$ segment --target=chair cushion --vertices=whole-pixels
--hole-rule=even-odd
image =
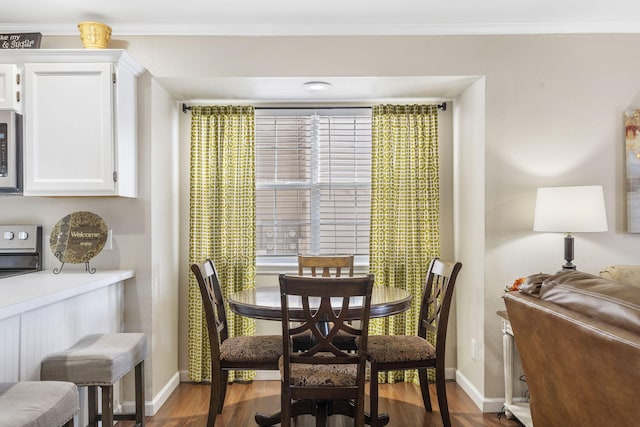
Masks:
[[[77,387],[74,383],[51,381],[46,382],[36,381],[27,381],[15,383],[0,383],[0,427],[58,427],[63,425],[71,419],[79,410],[79,399]]]
[[[87,335],[67,350],[49,355],[43,361],[41,367],[41,380],[48,380],[69,381],[81,386],[94,385],[106,385],[113,384],[145,358],[147,354],[146,337],[143,333],[113,333]]]
[[[291,385],[296,386],[302,386],[333,387],[356,386],[357,380],[358,366],[354,364],[336,365],[309,364],[291,363]],[[278,361],[281,377],[284,377],[284,357],[280,357],[279,362]]]
[[[276,362],[282,353],[283,348],[282,337],[278,335],[266,335],[262,336],[242,336],[229,338],[222,343],[220,347],[220,359],[230,362],[245,362],[250,361],[254,362],[269,361]]]
[[[425,339],[418,336],[372,335],[368,337],[367,350],[370,359],[381,363],[388,362],[399,362],[423,360],[431,358],[435,356],[435,347]]]

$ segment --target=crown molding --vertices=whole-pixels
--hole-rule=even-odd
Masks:
[[[355,24],[279,25],[264,24],[260,25],[246,25],[229,23],[220,25],[214,24],[160,24],[110,23],[113,36],[370,36],[453,35],[520,35],[543,34],[629,34],[640,33],[640,22],[629,22],[559,23],[517,23],[463,24]],[[61,36],[78,35],[77,23],[43,23],[4,24],[0,23],[0,31],[5,33],[18,32],[39,32],[47,36]]]

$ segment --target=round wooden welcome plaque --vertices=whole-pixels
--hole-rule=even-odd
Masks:
[[[51,232],[50,239],[50,247],[56,258],[62,262],[62,266],[58,269],[52,271],[57,274],[61,271],[65,263],[85,263],[86,268],[90,273],[94,273],[95,269],[89,269],[89,261],[101,252],[106,242],[108,230],[106,225],[102,218],[94,213],[86,211],[79,211],[70,214],[61,219],[54,227]]]

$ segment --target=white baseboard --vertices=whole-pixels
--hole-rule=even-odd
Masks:
[[[181,381],[182,373],[180,372],[176,372],[158,393],[153,397],[151,401],[147,400],[145,402],[145,416],[154,416],[164,404],[172,393],[178,386]],[[135,401],[126,401],[121,404],[123,412],[135,412]]]
[[[480,410],[484,413],[498,413],[502,411],[504,404],[504,398],[501,397],[497,398],[487,398],[462,374],[457,370],[455,374],[455,379],[458,384]]]
[[[188,371],[184,370],[180,371],[179,370],[180,382],[192,382],[188,375]]]
[[[271,370],[272,371],[266,370],[268,371],[257,371],[256,374],[255,380],[271,380],[280,381],[281,377],[279,371]]]
[[[486,398],[484,402],[482,410],[485,413],[498,413],[503,411],[505,402],[504,403],[504,398]]]
[[[458,371],[456,371],[455,376],[455,380],[458,384],[480,410],[483,410],[484,402],[484,397],[466,377]]]
[[[454,368],[445,368],[445,379],[448,380],[455,380],[456,378],[456,369]]]

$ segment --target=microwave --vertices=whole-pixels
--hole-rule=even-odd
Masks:
[[[10,110],[0,110],[0,193],[8,193],[17,194],[22,193],[22,184],[23,180],[22,171],[22,146],[23,138],[22,115]]]

